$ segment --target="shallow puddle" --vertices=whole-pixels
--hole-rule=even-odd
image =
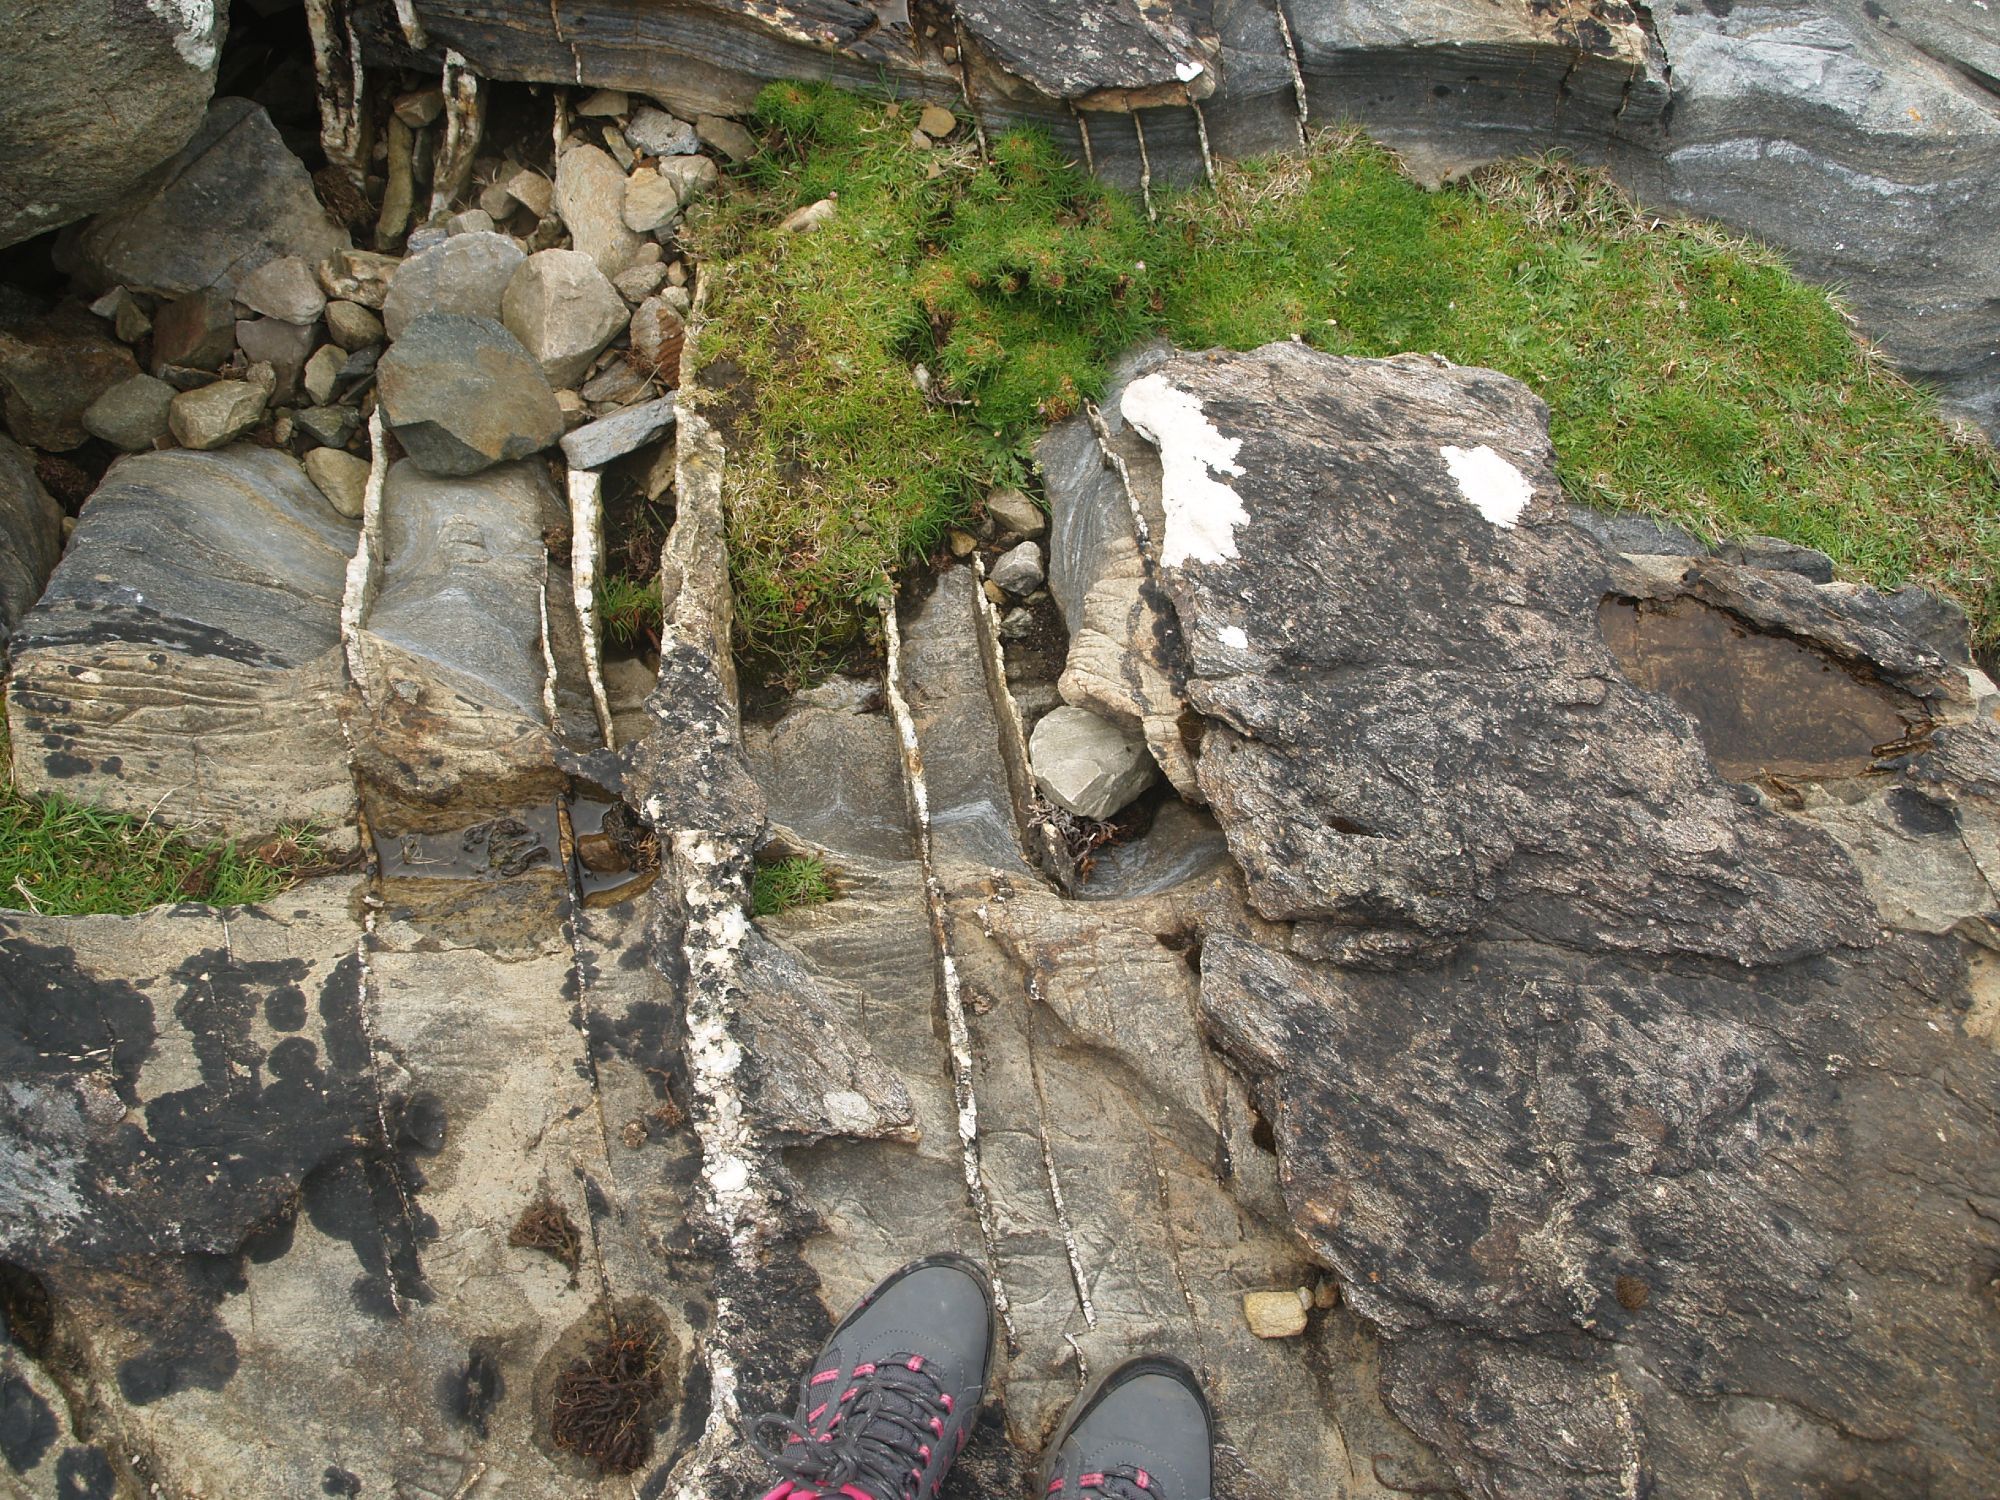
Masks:
[[[1598,616],[1605,642],[1629,678],[1641,688],[1664,694],[1692,718],[1719,773],[1736,781],[1754,781],[1764,777],[1823,779],[1857,775],[1871,768],[1881,747],[1895,744],[1926,721],[1918,702],[1908,695],[1854,674],[1829,654],[1788,637],[1755,631],[1733,615],[1688,597],[1663,603],[1606,597]]]

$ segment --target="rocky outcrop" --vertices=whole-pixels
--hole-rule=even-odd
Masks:
[[[1209,155],[1243,156],[1297,144],[1309,123],[1356,119],[1438,177],[1491,158],[1559,147],[1608,165],[1650,203],[1723,220],[1780,246],[1807,275],[1841,284],[1870,332],[1910,371],[1938,382],[1955,409],[2000,432],[2000,358],[1992,334],[2000,300],[2000,227],[1981,208],[2000,194],[1999,42],[1986,12],[1913,0],[1782,0],[1750,6],[1485,3],[1445,0],[1417,6],[1308,0],[1063,6],[959,0],[940,24],[910,27],[903,5],[735,3],[668,10],[585,6],[574,25],[553,21],[536,0],[416,0],[425,28],[490,76],[615,85],[653,95],[683,114],[743,112],[769,78],[808,77],[967,104],[992,128],[1020,120],[1048,129],[1096,170],[1123,183],[1197,177]]]
[[[17,0],[0,15],[0,246],[9,245],[106,207],[182,146],[198,127],[211,92],[227,18],[227,0],[140,6],[109,0]]]
[[[45,594],[16,630],[7,705],[17,782],[24,790],[63,793],[73,799],[198,830],[244,836],[309,822],[336,829],[350,826],[354,795],[336,710],[345,687],[340,658],[339,608],[356,530],[331,509],[294,459],[247,444],[215,453],[165,452],[121,458],[95,493]]]
[[[1276,1137],[1292,1221],[1386,1340],[1383,1394],[1474,1494],[1751,1493],[1782,1487],[1983,1493],[1995,1484],[1993,1418],[1977,1392],[1997,1346],[1977,1274],[1996,1255],[1993,1093],[2000,1064],[1964,1022],[1982,1003],[1992,900],[1993,687],[1910,633],[1871,591],[1726,562],[1607,554],[1559,505],[1539,404],[1513,381],[1424,359],[1354,362],[1279,344],[1242,357],[1172,359],[1125,389],[1123,416],[1157,446],[1165,524],[1155,556],[1182,631],[1188,702],[1204,716],[1198,775],[1246,878],[1251,912],[1207,908],[1200,1000],[1209,1029],[1251,1077]],[[1708,676],[1739,660],[1761,699],[1813,691],[1825,712],[1794,717],[1793,765],[1741,743],[1695,673],[1649,675],[1629,631],[1606,645],[1603,609],[1635,609],[1658,646],[1691,610],[1727,611],[1733,630],[1707,644]],[[1843,695],[1859,669],[1893,732],[1854,759]],[[1772,666],[1744,643],[1768,639],[1814,659]]]

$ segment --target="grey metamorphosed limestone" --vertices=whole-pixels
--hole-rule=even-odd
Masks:
[[[1003,534],[1027,538],[1039,538],[1047,528],[1047,517],[1041,508],[1019,490],[1009,487],[998,487],[988,491],[983,503],[986,514]]]
[[[343,691],[337,615],[356,529],[333,513],[294,459],[268,449],[243,444],[220,452],[162,451],[119,459],[85,508],[63,560],[16,635],[7,705],[18,785],[203,832],[260,838],[283,824],[317,823],[337,841],[352,822],[354,795],[336,710]]]
[[[627,227],[624,216],[626,176],[609,155],[594,146],[582,145],[563,150],[556,167],[555,207],[571,235],[574,248],[590,256],[607,277],[616,275],[631,263],[640,246],[640,237]]]
[[[311,265],[298,255],[286,255],[266,262],[241,279],[235,290],[236,300],[260,315],[303,326],[315,324],[325,310],[327,299]]]
[[[126,453],[149,451],[169,432],[169,407],[177,395],[173,385],[142,373],[133,375],[106,390],[83,412],[82,423],[88,432]]]
[[[725,116],[710,114],[697,115],[694,124],[700,142],[715,149],[731,162],[743,161],[756,154],[759,148],[756,138],[738,122]]]
[[[182,146],[201,123],[214,83],[227,14],[224,6],[136,7],[113,0],[14,0],[0,12],[0,246],[10,245],[110,205]]]
[[[171,297],[209,288],[232,293],[244,277],[275,257],[297,256],[313,267],[350,244],[347,232],[331,221],[318,201],[303,165],[291,154],[261,106],[244,98],[217,99],[187,145],[139,194],[96,216],[77,236],[69,257],[84,279]]]
[[[321,285],[330,299],[345,300],[367,309],[380,310],[383,306],[391,283],[404,263],[400,257],[375,252],[343,249],[318,264],[316,272]]]
[[[672,426],[675,420],[675,402],[672,394],[625,408],[574,430],[563,437],[561,443],[565,457],[573,467],[583,469],[599,468],[656,440]]]
[[[471,475],[493,464],[523,458],[553,444],[563,433],[562,415],[541,366],[504,326],[489,319],[444,312],[424,314],[411,322],[376,366],[381,405],[411,459],[432,475]]]
[[[659,162],[656,169],[660,176],[673,186],[679,203],[685,205],[712,193],[720,177],[713,159],[704,156],[667,157]]]
[[[40,482],[32,456],[12,440],[0,436],[0,646],[39,595],[60,554],[62,510]]]
[[[651,105],[642,104],[632,114],[624,129],[625,137],[635,149],[647,155],[658,157],[691,155],[699,151],[700,144],[694,126]]]
[[[512,276],[528,257],[512,238],[489,232],[451,235],[437,245],[409,257],[394,274],[382,305],[382,318],[389,339],[399,339],[410,323],[427,312],[438,312],[498,320],[502,315],[502,301]]]
[[[220,368],[235,348],[235,317],[231,297],[217,290],[201,289],[161,304],[154,319],[153,366],[156,376],[163,367],[174,366],[214,371]]]
[[[367,460],[333,447],[319,447],[308,452],[303,459],[303,468],[329,504],[339,515],[352,520],[360,520],[364,511],[365,493],[371,467]]]
[[[340,348],[351,352],[383,341],[386,336],[385,327],[376,313],[360,303],[341,300],[328,301],[325,318],[330,340]]]
[[[186,448],[198,450],[219,449],[245,434],[260,421],[277,385],[278,376],[269,364],[253,365],[244,380],[220,380],[174,395],[169,406],[168,425],[176,441]]]
[[[679,196],[674,183],[652,168],[642,168],[632,173],[627,181],[623,206],[623,219],[627,228],[638,234],[649,235],[671,226],[680,210]]]
[[[237,321],[234,340],[247,361],[271,365],[276,377],[275,399],[284,403],[297,399],[304,368],[317,340],[316,328],[269,317]]]
[[[1037,786],[1045,796],[1080,818],[1106,820],[1126,806],[1152,783],[1157,772],[1141,736],[1083,708],[1061,705],[1038,720],[1028,744]]]
[[[1002,589],[1017,597],[1024,597],[1042,586],[1045,576],[1041,546],[1032,540],[1023,540],[1001,555],[993,564],[990,576]]]
[[[304,367],[302,379],[305,390],[312,402],[322,405],[332,400],[346,363],[346,356],[337,345],[324,345],[313,354]]]
[[[628,316],[623,299],[588,255],[576,250],[547,249],[528,257],[517,266],[508,282],[501,305],[504,324],[538,361],[551,386],[572,387],[585,373],[594,359],[626,325]]]

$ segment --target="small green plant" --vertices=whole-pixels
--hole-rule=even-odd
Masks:
[[[150,821],[93,808],[62,798],[23,795],[14,784],[5,727],[0,729],[0,853],[0,905],[50,915],[132,914],[166,902],[197,901],[220,906],[257,903],[271,899],[322,862],[319,833],[310,829],[287,829],[250,851],[233,842],[190,839]]]
[[[1422,350],[1515,375],[1548,401],[1560,477],[1577,501],[1673,520],[1712,540],[1755,531],[1824,549],[1846,575],[1891,588],[1914,579],[1960,602],[1982,646],[2000,644],[2000,471],[1990,444],[1947,429],[1931,400],[1856,340],[1837,298],[1798,282],[1771,251],[1709,225],[1647,218],[1607,179],[1555,157],[1499,165],[1450,190],[1426,192],[1357,130],[1324,131],[1306,151],[1221,168],[1214,186],[1156,196],[1157,224],[1124,195],[1094,182],[1035,131],[998,136],[985,163],[969,143],[925,150],[912,143],[907,110],[812,84],[775,84],[760,97],[766,149],[689,226],[710,287],[700,392],[728,442],[728,537],[742,653],[751,671],[788,686],[824,670],[868,630],[877,580],[932,550],[988,483],[1023,483],[1039,430],[1101,394],[1110,360],[1140,337],[1163,333],[1183,347],[1244,349],[1290,337],[1334,353],[1375,356]],[[834,220],[809,234],[777,229],[790,210],[837,193]]]
[[[646,644],[658,650],[662,613],[662,598],[657,575],[642,583],[624,574],[614,573],[605,578],[600,588],[598,600],[606,644],[617,650],[632,651]]]
[[[753,878],[752,897],[752,914],[759,917],[773,916],[797,908],[824,904],[835,896],[828,868],[818,856],[803,855],[757,864]]]

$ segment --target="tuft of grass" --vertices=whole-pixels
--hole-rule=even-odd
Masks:
[[[769,917],[797,908],[823,904],[833,898],[834,890],[828,868],[818,856],[802,855],[757,865],[753,876],[752,911],[754,916]]]
[[[223,906],[266,902],[323,864],[318,831],[304,828],[287,829],[252,850],[241,849],[235,842],[190,839],[148,820],[107,812],[60,797],[32,797],[19,792],[13,780],[6,728],[0,723],[0,905],[50,915],[133,914],[160,904],[191,901]]]
[[[631,651],[645,644],[658,650],[663,606],[658,575],[642,583],[625,574],[614,573],[606,576],[599,590],[598,603],[606,644],[616,649]]]
[[[1673,520],[1709,539],[1763,532],[1826,550],[1844,575],[1891,588],[1915,580],[1959,602],[1983,648],[2000,644],[2000,465],[1984,439],[1948,429],[1929,394],[1893,373],[1855,334],[1837,297],[1799,282],[1772,251],[1707,224],[1649,218],[1605,177],[1552,156],[1487,168],[1464,185],[1430,193],[1355,129],[1326,130],[1303,152],[1224,167],[1215,185],[1157,197],[1157,224],[1028,130],[996,138],[988,164],[968,146],[914,147],[907,109],[816,85],[778,84],[759,99],[766,148],[688,228],[710,284],[702,389],[729,441],[729,538],[742,652],[750,669],[788,686],[825,669],[867,629],[886,579],[964,519],[984,485],[1024,482],[1036,433],[1101,393],[1110,360],[1140,337],[1161,332],[1183,347],[1248,348],[1293,336],[1326,351],[1371,357],[1418,350],[1515,375],[1548,401],[1561,480],[1576,501]],[[792,209],[836,193],[837,216],[816,232],[786,235],[776,225]]]

